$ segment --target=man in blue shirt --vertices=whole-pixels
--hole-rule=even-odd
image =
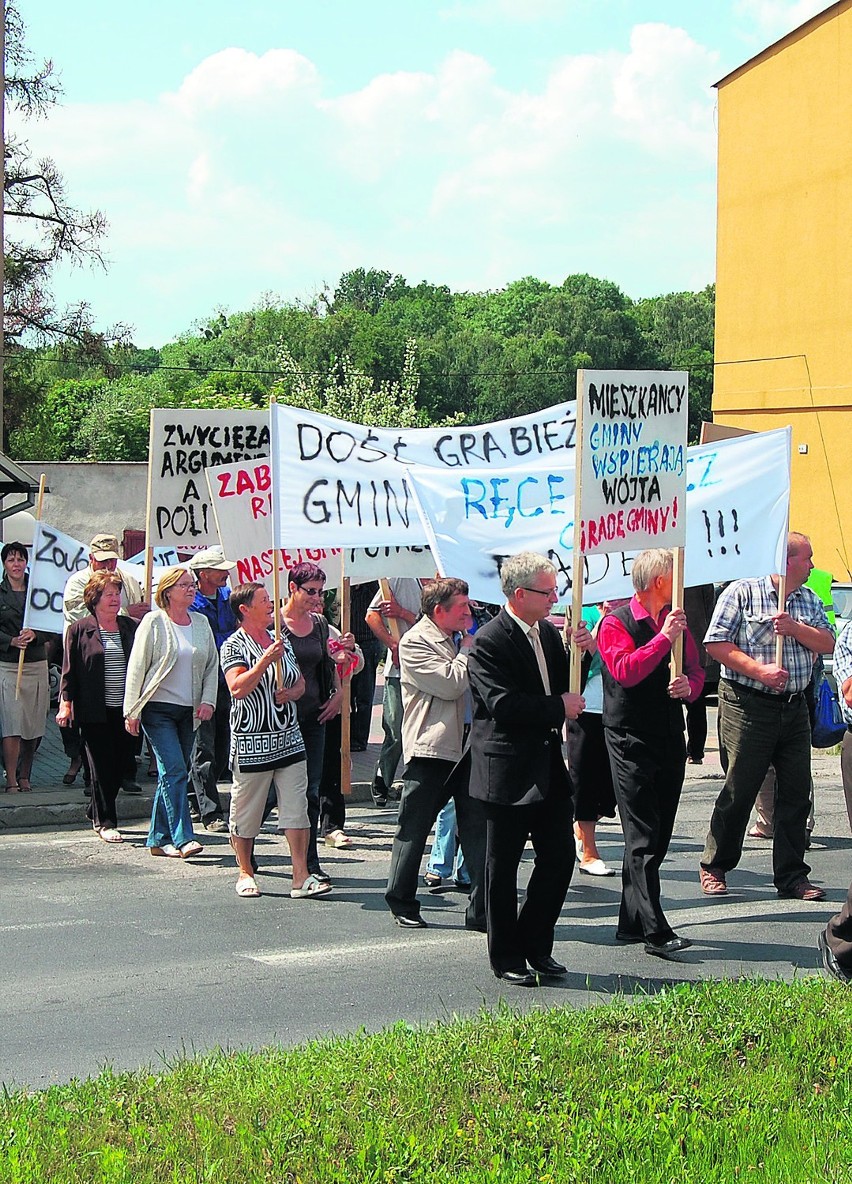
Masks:
[[[205,828],[213,832],[224,832],[228,830],[216,783],[227,774],[230,740],[229,720],[231,696],[220,668],[216,711],[209,721],[203,721],[197,730],[190,771],[191,776],[190,807],[197,811]],[[197,592],[189,611],[204,615],[210,625],[218,651],[225,640],[235,632],[237,626],[229,601],[228,573],[237,565],[225,559],[221,547],[209,547],[194,556],[188,565],[196,580]]]

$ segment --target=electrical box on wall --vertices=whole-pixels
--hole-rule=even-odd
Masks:
[[[798,453],[802,455],[808,454],[808,444],[804,443],[798,445]]]

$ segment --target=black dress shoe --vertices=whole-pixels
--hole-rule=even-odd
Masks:
[[[690,939],[676,935],[663,942],[647,941],[644,946],[645,953],[667,959],[672,957],[691,947],[692,943]]]
[[[500,971],[495,971],[496,977],[513,985],[524,987],[536,987],[538,984],[538,978],[525,967],[522,969],[512,969]]]
[[[487,933],[487,926],[485,922],[479,922],[465,918],[465,928],[468,930],[483,933]]]
[[[617,931],[615,936],[618,941],[625,943],[639,943],[645,940],[642,934],[636,934],[622,933]]]
[[[121,787],[122,791],[128,794],[136,795],[142,793],[142,787],[133,778],[127,778],[122,781]]]
[[[538,958],[528,957],[528,962],[533,971],[546,976],[561,976],[567,974],[567,967],[557,962],[550,956],[547,956]]]
[[[419,929],[428,927],[426,922],[422,920],[419,916],[415,917],[394,914],[393,918],[396,924],[403,928]]]
[[[818,937],[818,945],[822,958],[823,965],[828,974],[842,982],[848,984],[852,983],[852,968],[847,969],[839,963],[834,953],[828,945],[824,930]]]

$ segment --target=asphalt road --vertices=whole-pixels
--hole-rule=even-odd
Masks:
[[[817,813],[812,876],[828,890],[828,901],[815,905],[778,899],[770,881],[770,844],[749,839],[741,867],[729,877],[730,895],[721,900],[702,897],[695,872],[720,774],[711,767],[690,770],[669,859],[664,867],[664,902],[673,925],[696,942],[677,962],[663,962],[613,939],[620,882],[575,875],[558,930],[555,955],[569,966],[569,976],[532,991],[508,987],[490,975],[483,936],[463,929],[464,898],[458,893],[422,893],[429,930],[403,931],[392,925],[382,898],[394,821],[391,813],[363,806],[350,809],[354,848],[322,856],[336,889],[325,899],[291,901],[285,843],[271,832],[259,841],[261,900],[239,900],[227,836],[207,836],[205,855],[190,863],[151,858],[142,845],[147,828],[141,823],[123,829],[132,843],[109,848],[84,829],[0,834],[0,1079],[8,1086],[38,1087],[94,1074],[106,1064],[119,1068],[162,1067],[186,1052],[298,1042],[325,1034],[379,1029],[400,1020],[415,1024],[475,1013],[505,998],[518,1007],[596,1004],[615,993],[654,992],[669,983],[745,975],[789,978],[817,972],[816,934],[844,900],[852,869],[849,831],[839,779],[839,757],[816,759]],[[602,854],[617,866],[621,847],[618,826],[600,827]]]

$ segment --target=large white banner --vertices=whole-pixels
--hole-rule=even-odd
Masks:
[[[360,426],[282,404],[271,406],[272,453],[276,476],[273,493],[273,538],[277,547],[357,547],[421,545],[427,541],[406,479],[410,466],[434,469],[451,485],[465,470],[486,470],[497,473],[544,461],[559,470],[572,464],[576,425],[574,400],[534,414],[480,426],[398,430]]]
[[[150,434],[148,514],[146,527],[148,547],[206,547],[219,543],[204,474],[206,468],[269,456],[269,418],[268,411],[155,409],[151,412]]]
[[[43,521],[36,521],[30,556],[28,586],[23,624],[24,628],[62,634],[64,622],[62,605],[65,585],[72,574],[87,567],[89,562],[89,546],[67,535]]]
[[[230,577],[233,585],[253,581],[264,582],[271,594],[273,569],[271,468],[269,460],[214,467],[206,471],[209,494],[222,547],[226,557],[238,565]],[[345,573],[354,585],[387,576],[411,576],[416,578],[434,575],[437,567],[426,543],[409,546],[376,546],[369,548],[346,549],[344,556]],[[319,564],[327,574],[327,586],[334,587],[339,583],[342,551],[338,548],[286,548],[279,549],[279,568],[282,590],[286,590],[286,572],[298,563],[305,560]]]
[[[580,490],[580,548],[584,555],[655,547],[683,547],[686,534],[685,500],[688,409],[688,374],[684,372],[610,371],[581,370],[578,374],[579,421],[582,455]]]
[[[440,571],[468,580],[473,598],[492,603],[502,603],[498,571],[504,558],[527,549],[547,555],[557,567],[559,600],[570,601],[573,552],[574,502],[574,470],[539,463],[495,477],[489,470],[471,470],[450,476],[432,469],[411,470],[410,479]],[[784,570],[790,484],[790,427],[687,449],[685,584],[717,583]],[[584,556],[584,603],[631,594],[630,569],[635,550]],[[611,530],[618,530],[617,516],[632,512],[613,508]]]

